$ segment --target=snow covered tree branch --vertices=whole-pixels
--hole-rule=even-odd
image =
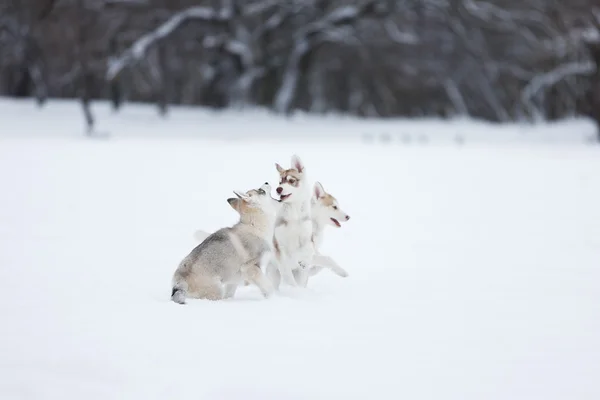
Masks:
[[[295,95],[298,81],[300,77],[300,65],[304,57],[318,44],[327,39],[331,40],[332,36],[330,34],[340,27],[353,25],[361,18],[369,15],[374,16],[376,12],[377,1],[368,1],[356,6],[343,6],[335,9],[326,15],[321,19],[305,27],[295,34],[293,47],[286,66],[281,84],[277,92],[274,102],[274,109],[280,113],[286,113],[290,111],[291,105]],[[351,36],[350,35],[336,39],[342,42],[348,40]]]
[[[218,22],[227,22],[231,17],[230,10],[226,9],[218,11],[207,7],[196,6],[185,10],[176,14],[152,32],[146,34],[134,42],[132,46],[119,57],[111,61],[108,67],[106,75],[108,80],[114,79],[125,67],[134,62],[139,60],[144,56],[148,49],[158,41],[165,38],[171,34],[185,22],[189,20],[194,20]]]
[[[587,62],[573,62],[559,66],[548,72],[534,77],[525,87],[522,92],[521,100],[528,109],[529,112],[533,113],[534,109],[532,101],[533,97],[539,93],[555,85],[561,81],[569,77],[579,75],[590,75],[596,72],[597,67],[594,62],[589,61]]]

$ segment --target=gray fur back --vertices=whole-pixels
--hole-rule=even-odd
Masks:
[[[181,263],[178,269],[181,275],[184,279],[191,274],[199,273],[208,276],[218,277],[224,282],[236,280],[240,279],[239,274],[241,265],[251,259],[261,257],[269,248],[269,244],[259,236],[234,228],[223,228],[210,235],[201,243],[194,248],[190,253]],[[240,241],[247,254],[240,254],[237,250],[230,237],[230,233],[236,235]]]

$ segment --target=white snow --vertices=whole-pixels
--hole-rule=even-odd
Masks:
[[[279,119],[260,111],[215,113],[199,110],[177,110],[163,121],[152,107],[130,106],[114,116],[104,105],[94,106],[105,141],[85,138],[78,104],[55,101],[39,112],[31,102],[1,101],[0,112],[0,399],[146,399],[277,399],[592,400],[600,398],[600,149],[580,142],[594,132],[586,121],[574,121],[543,127],[494,126],[466,121],[360,122],[340,117]],[[351,273],[345,280],[325,271],[310,281],[308,290],[288,288],[264,301],[255,287],[240,288],[235,299],[221,302],[191,301],[185,307],[169,302],[171,276],[178,263],[195,245],[192,235],[196,229],[214,230],[237,220],[225,200],[234,189],[243,190],[277,179],[274,162],[287,163],[294,151],[304,159],[311,179],[321,181],[353,218],[340,229],[327,229],[323,251]],[[362,135],[390,134],[390,143],[364,143]],[[401,137],[426,135],[428,142],[402,146]],[[458,132],[478,143],[452,144]],[[552,140],[540,141],[545,131]]]

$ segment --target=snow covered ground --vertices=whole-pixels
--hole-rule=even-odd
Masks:
[[[114,116],[105,108],[96,108],[101,131],[112,135],[104,141],[84,138],[79,107],[71,103],[53,103],[40,112],[28,102],[0,101],[0,108],[0,399],[158,399],[272,399],[593,400],[600,398],[600,149],[582,143],[594,132],[587,122],[572,122],[546,127],[495,127],[467,122],[354,122],[350,119],[306,118],[287,121],[259,113],[215,113],[181,109],[163,122],[150,107],[131,107]],[[221,302],[193,301],[183,307],[169,301],[171,276],[178,263],[195,244],[191,234],[197,229],[213,230],[236,222],[235,214],[225,201],[233,189],[245,190],[277,177],[273,162],[287,163],[294,151],[304,159],[311,179],[319,179],[353,218],[339,230],[328,228],[323,250],[350,272],[345,280],[325,271],[313,279],[306,290],[288,288],[264,301],[255,287],[240,288],[235,299]],[[365,135],[390,134],[390,144],[364,143]],[[453,145],[457,133],[475,139],[462,146]],[[416,145],[401,145],[406,137],[416,137]],[[544,145],[545,131],[555,145]]]

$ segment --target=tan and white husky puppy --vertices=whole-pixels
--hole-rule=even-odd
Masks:
[[[275,165],[280,177],[276,191],[280,198],[280,205],[275,224],[273,242],[278,264],[272,263],[267,266],[267,273],[275,288],[279,287],[281,277],[289,284],[293,286],[299,285],[305,288],[308,278],[308,270],[312,264],[312,260],[315,253],[312,241],[311,196],[310,184],[307,179],[305,166],[297,155],[292,155],[291,160],[291,168],[286,169],[277,163]]]
[[[327,225],[333,226],[337,228],[341,228],[341,223],[348,221],[351,217],[343,211],[339,206],[337,199],[329,193],[327,193],[320,182],[315,182],[313,189],[313,193],[311,201],[312,238],[311,240],[313,244],[315,253],[309,275],[313,276],[322,270],[323,266],[329,268],[336,274],[342,277],[347,277],[348,273],[329,257],[321,254],[320,249],[323,239],[324,230]]]
[[[262,268],[272,262],[273,254],[272,241],[278,202],[270,196],[271,188],[266,182],[258,189],[249,190],[245,193],[234,191],[237,197],[228,199],[228,203],[240,214],[240,220],[233,227],[220,229],[207,237],[186,256],[179,265],[173,276],[171,300],[184,305],[186,298],[199,298],[217,300],[233,297],[239,284],[245,281],[255,284],[261,291],[264,297],[268,297],[273,291],[272,285],[262,272]]]

